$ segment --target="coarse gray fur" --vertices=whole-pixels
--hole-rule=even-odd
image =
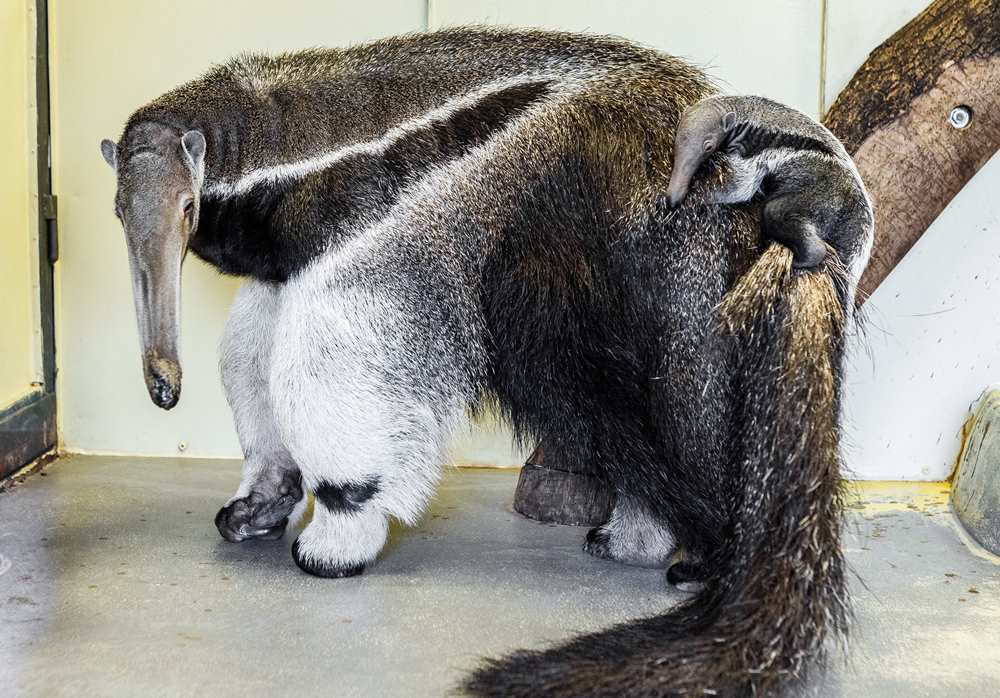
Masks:
[[[586,537],[590,553],[634,564],[662,565],[679,545],[707,581],[703,604],[652,619],[650,628],[618,628],[547,653],[511,659],[477,673],[465,688],[480,695],[664,695],[677,692],[766,690],[801,678],[826,634],[842,626],[837,506],[802,516],[825,533],[798,542],[765,533],[789,503],[826,503],[813,485],[792,497],[816,469],[787,427],[796,408],[812,410],[794,426],[836,440],[837,383],[821,397],[789,397],[777,382],[793,339],[827,361],[839,377],[839,325],[809,335],[807,323],[787,317],[812,290],[838,284],[832,265],[806,281],[762,269],[756,205],[716,206],[711,185],[726,181],[726,163],[719,163],[700,191],[672,211],[666,193],[679,114],[713,90],[702,72],[675,58],[615,39],[559,33],[457,29],[388,39],[358,47],[239,57],[160,97],[133,113],[119,142],[100,146],[119,178],[115,207],[126,233],[149,394],[166,410],[180,399],[181,374],[178,341],[180,267],[188,250],[225,273],[247,278],[234,303],[222,343],[221,373],[245,456],[243,482],[215,519],[227,541],[277,537],[303,508],[305,490],[315,494],[314,515],[293,546],[294,562],[311,574],[334,578],[357,574],[373,563],[386,541],[389,519],[416,522],[434,489],[450,435],[468,412],[495,407],[525,442],[540,439],[567,458],[593,461],[619,495],[612,519]],[[793,560],[802,551],[824,553],[823,575],[803,563],[796,589],[760,609],[744,581],[773,586],[771,560]],[[782,652],[772,652],[774,625],[764,621],[715,628],[706,605],[777,618],[798,607],[809,620],[781,630]],[[833,303],[847,314],[871,230],[831,243],[837,260],[853,270]],[[716,311],[742,278],[740,299],[769,288],[782,301],[769,303],[766,318],[748,302],[723,324]],[[698,630],[679,634],[696,617],[704,632],[730,634],[745,645],[703,644]],[[827,485],[837,476],[834,448],[815,457]],[[762,475],[780,461],[787,477]],[[649,665],[650,646],[665,652]]]
[[[673,170],[668,191],[672,205],[676,206],[683,200],[697,172],[708,159],[714,156],[724,160],[730,172],[721,185],[712,184],[711,198],[718,203],[734,204],[747,202],[759,193],[764,195],[762,222],[764,235],[793,249],[795,268],[816,268],[827,256],[827,244],[866,239],[862,232],[872,227],[870,201],[853,161],[837,138],[818,122],[795,109],[766,98],[753,96],[711,96],[699,101],[684,112],[676,133]]]

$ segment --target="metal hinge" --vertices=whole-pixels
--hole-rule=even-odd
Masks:
[[[48,256],[50,263],[54,263],[59,259],[58,238],[57,213],[58,213],[57,198],[55,195],[45,194],[40,196],[40,214],[46,222],[48,252]]]

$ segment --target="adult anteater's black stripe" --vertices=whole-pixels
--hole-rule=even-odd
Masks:
[[[425,125],[403,133],[380,152],[353,154],[316,173],[298,179],[259,184],[243,194],[223,199],[209,196],[202,197],[198,228],[190,243],[192,251],[225,273],[250,276],[269,281],[284,281],[329,247],[329,243],[350,234],[361,219],[382,218],[398,200],[403,190],[433,169],[464,156],[477,147],[482,146],[551,91],[547,80],[514,85],[492,92]]]
[[[362,481],[337,484],[324,482],[317,486],[314,492],[315,499],[332,513],[348,513],[357,512],[368,501],[378,493],[380,480],[378,476],[372,476]]]

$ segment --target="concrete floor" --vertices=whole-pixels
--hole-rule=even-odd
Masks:
[[[155,460],[73,456],[61,459],[0,495],[0,693],[4,696],[171,696],[234,695],[443,696],[479,657],[547,642],[659,610],[682,597],[664,588],[662,572],[628,567],[593,559],[580,551],[583,529],[544,525],[521,518],[509,509],[516,471],[451,470],[420,528],[395,531],[381,561],[362,577],[336,581],[311,578],[299,572],[290,559],[289,542],[227,544],[216,533],[211,518],[238,483],[239,463],[225,461]],[[821,688],[823,696],[1000,696],[1000,561],[967,546],[947,507],[946,485],[879,485],[860,486],[851,517],[848,557],[860,580],[853,584],[858,618],[849,665],[837,668]]]

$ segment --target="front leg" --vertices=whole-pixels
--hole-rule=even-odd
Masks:
[[[449,281],[443,274],[436,279],[429,264],[421,268],[422,279],[407,290],[373,283],[367,288],[337,283],[352,270],[320,265],[298,276],[286,286],[271,368],[271,395],[283,439],[301,470],[306,488],[314,494],[313,516],[292,547],[293,560],[308,574],[333,578],[357,575],[374,561],[386,542],[390,518],[412,525],[418,519],[437,482],[450,434],[476,393],[474,378],[476,352],[470,341],[460,341],[443,321],[454,317],[437,311],[435,301],[418,296],[422,289],[444,289]],[[416,314],[394,304],[401,299],[427,311]],[[379,281],[400,279],[402,271],[370,277]]]
[[[223,382],[245,458],[241,482],[235,494],[217,513],[215,523],[221,535],[231,543],[251,539],[276,539],[281,537],[289,521],[304,508],[305,500],[299,469],[282,442],[275,422],[267,385],[273,330],[278,304],[276,285],[248,280],[240,290],[233,304],[221,345],[221,369]]]

